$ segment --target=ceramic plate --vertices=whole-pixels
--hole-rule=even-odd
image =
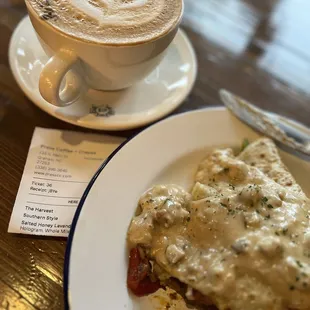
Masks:
[[[65,266],[65,293],[67,306],[74,310],[97,309],[115,310],[128,309],[136,309],[147,310],[164,309],[169,301],[168,296],[164,294],[140,299],[134,298],[128,293],[126,286],[127,261],[126,234],[128,226],[136,208],[138,199],[143,192],[151,186],[157,183],[175,183],[189,189],[193,182],[193,177],[199,163],[210,149],[220,147],[239,147],[244,137],[253,140],[259,136],[231,115],[228,111],[220,108],[203,110],[184,114],[166,119],[147,129],[125,144],[106,161],[93,179],[88,187],[80,204],[73,223],[68,243]],[[310,173],[310,164],[281,151],[282,158],[305,191],[310,195],[310,185],[308,181]],[[170,305],[170,309],[188,309],[179,301],[175,301]]]

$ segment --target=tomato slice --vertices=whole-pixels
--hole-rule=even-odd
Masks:
[[[130,290],[137,296],[143,296],[151,294],[157,291],[161,287],[159,282],[152,282],[148,275],[150,271],[150,267],[147,259],[141,257],[140,253],[138,248],[134,248],[130,250],[129,263],[127,278],[127,285]]]
[[[144,259],[142,259],[138,248],[134,248],[130,250],[129,263],[127,279],[127,283],[128,287],[132,290],[136,290],[139,285],[140,282],[146,277],[149,270],[148,262]]]

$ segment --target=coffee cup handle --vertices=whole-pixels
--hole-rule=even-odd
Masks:
[[[83,89],[83,85],[81,77],[77,73],[70,69],[79,61],[79,59],[75,52],[70,50],[64,49],[60,49],[45,65],[40,75],[39,84],[39,90],[43,98],[48,102],[58,107],[64,107],[69,105],[73,103],[81,94]],[[66,85],[64,89],[60,92],[61,83],[66,75]]]

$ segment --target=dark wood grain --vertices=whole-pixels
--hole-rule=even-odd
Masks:
[[[217,92],[221,88],[226,88],[244,97],[259,106],[289,117],[310,126],[310,51],[309,40],[310,22],[308,16],[310,5],[309,0],[243,0],[187,0],[183,25],[195,48],[199,63],[198,79],[190,96],[175,113],[211,106],[220,105]],[[62,239],[15,235],[7,233],[7,227],[23,170],[31,138],[35,126],[82,131],[86,130],[61,122],[41,111],[26,98],[15,82],[8,66],[8,46],[11,35],[17,23],[27,13],[22,0],[0,0],[0,7],[0,194],[0,309],[63,309],[62,272],[66,240]],[[138,130],[118,133],[120,135],[129,136]]]

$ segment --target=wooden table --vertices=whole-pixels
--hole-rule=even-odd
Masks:
[[[259,106],[292,118],[310,126],[310,47],[309,40],[310,22],[308,16],[310,9],[310,0],[185,0],[186,6],[183,25],[196,50],[199,63],[199,72],[197,82],[191,95],[175,113],[211,106],[219,105],[218,90],[224,87],[246,98]],[[26,98],[15,82],[8,66],[8,46],[11,35],[20,19],[27,13],[22,0],[0,0],[0,177],[0,309],[63,309],[62,274],[66,239],[60,239],[7,234],[8,224],[21,177],[33,131],[36,126],[82,131],[86,130],[62,122],[41,111]],[[136,131],[118,133],[128,137]]]

